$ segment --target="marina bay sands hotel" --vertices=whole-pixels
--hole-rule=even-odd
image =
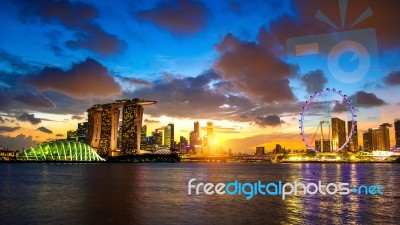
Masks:
[[[112,156],[136,154],[140,153],[140,142],[143,113],[143,106],[157,103],[158,102],[142,99],[136,99],[129,100],[118,100],[112,103],[95,105],[87,110],[88,114],[88,131],[86,139],[86,144],[97,150],[97,153],[102,156]],[[121,108],[122,110],[122,125],[120,125]]]

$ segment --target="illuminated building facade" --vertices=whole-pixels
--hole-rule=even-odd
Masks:
[[[396,147],[400,147],[400,120],[395,120],[394,124],[395,132],[395,139]]]
[[[67,131],[67,140],[72,141],[76,141],[77,139],[77,131],[75,130],[71,130]]]
[[[389,129],[392,125],[387,123],[383,123],[379,128],[370,128],[367,132],[363,134],[363,137],[364,151],[388,150],[390,150],[390,142]]]
[[[199,122],[197,121],[195,122],[194,123],[194,130],[190,132],[189,143],[193,152],[194,150],[195,152],[196,146],[201,146],[200,129]]]
[[[174,124],[170,123],[168,125],[164,127],[164,145],[171,149],[175,148],[174,143]]]
[[[185,154],[187,154],[190,149],[190,146],[187,139],[183,136],[180,136],[179,149],[180,153]]]
[[[86,142],[88,144],[93,148],[97,150],[98,154],[102,156],[114,156],[122,154],[125,155],[134,154],[138,154],[140,150],[141,134],[143,111],[143,105],[155,104],[155,101],[134,99],[130,100],[118,100],[113,103],[99,105],[95,105],[88,110],[88,124]],[[122,125],[119,127],[121,110],[122,107]]]
[[[123,118],[122,125],[121,130],[122,128],[121,149],[121,154],[126,155],[134,154],[138,154],[140,150],[141,131],[143,114],[143,106],[134,104],[135,105],[128,105],[123,108]]]
[[[88,122],[83,122],[85,123],[78,123],[77,136],[77,141],[80,142],[84,143],[86,140],[86,138],[88,130]]]
[[[207,142],[208,152],[210,154],[215,154],[215,137],[213,129],[213,123],[211,122],[207,122],[207,130],[208,144]],[[203,144],[203,146],[207,146],[205,145]]]
[[[321,150],[321,140],[319,139],[320,140],[315,140],[315,149],[320,152],[330,152],[331,150],[331,141],[328,139],[324,139],[323,142],[323,150]]]
[[[256,153],[254,154],[259,155],[264,155],[265,153],[265,147],[261,146],[257,147],[256,148]]]
[[[338,118],[332,118],[331,120],[332,128],[331,126],[332,132],[332,150],[335,151],[342,147],[345,143],[347,138],[346,135],[346,122]]]
[[[381,149],[377,149],[380,150],[384,150],[389,151],[390,149],[390,136],[389,127],[392,127],[392,125],[388,123],[383,123],[385,124],[380,125],[381,135]]]
[[[366,151],[372,151],[372,129],[369,129],[369,131],[364,133],[363,134],[363,150]]]
[[[374,128],[369,130],[371,133],[371,149],[372,151],[376,150],[380,150],[382,147],[382,137],[381,130],[377,128]]]
[[[163,143],[163,133],[162,130],[161,132],[162,128],[160,129],[156,129],[155,132],[152,133],[153,137],[154,137],[155,143],[157,146],[157,147],[162,145]]]
[[[147,127],[148,126],[144,125],[141,130],[141,139],[140,146],[141,144],[140,149],[143,150],[147,150]]]
[[[348,144],[348,151],[354,152],[358,151],[358,134],[357,123],[355,122],[353,134]],[[349,134],[352,128],[352,121],[348,121],[348,129],[347,127]]]

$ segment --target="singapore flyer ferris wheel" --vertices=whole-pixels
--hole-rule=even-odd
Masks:
[[[356,119],[355,110],[350,101],[347,95],[345,95],[339,90],[326,88],[314,93],[306,103],[304,107],[299,119],[302,139],[309,150],[320,152],[336,152],[344,150],[351,141],[356,125]]]

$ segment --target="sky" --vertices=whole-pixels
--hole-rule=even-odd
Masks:
[[[348,96],[356,110],[360,143],[362,143],[362,133],[383,123],[393,123],[400,115],[400,65],[398,59],[400,51],[400,15],[397,11],[400,3],[396,0],[339,0],[310,0],[232,1],[228,0],[210,1],[179,0],[175,1],[63,1],[48,0],[40,1],[17,0],[0,2],[0,144],[14,150],[30,147],[42,142],[65,138],[68,130],[76,129],[77,123],[87,121],[86,110],[95,104],[112,102],[118,99],[141,98],[155,100],[157,104],[145,107],[144,123],[150,131],[164,126],[171,122],[175,124],[175,135],[177,142],[180,135],[187,137],[195,121],[200,121],[203,136],[207,120],[213,122],[218,144],[235,152],[253,152],[256,146],[264,146],[270,151],[277,144],[293,149],[306,148],[300,135],[299,116],[306,102],[315,91],[327,88],[339,89]],[[394,129],[390,128],[391,145],[394,146]],[[342,102],[335,101],[333,106],[340,108]]]

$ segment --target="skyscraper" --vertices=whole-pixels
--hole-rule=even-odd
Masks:
[[[379,150],[390,150],[390,136],[389,127],[392,127],[392,125],[388,123],[385,123],[381,124],[379,129],[381,130],[381,149]]]
[[[157,129],[153,132],[152,133],[153,140],[155,147],[158,147],[162,145],[163,143],[163,132],[159,130],[161,130],[162,129]]]
[[[77,139],[77,131],[75,130],[71,130],[67,131],[67,140],[72,141],[76,141]]]
[[[200,137],[200,128],[199,123],[200,122],[196,121],[194,123],[194,132],[196,132]]]
[[[348,147],[348,151],[352,151],[353,152],[358,151],[358,135],[357,122],[355,122],[354,127],[353,134],[349,142]],[[352,121],[348,121],[348,131],[349,135],[352,128]]]
[[[174,144],[174,125],[173,123],[169,123],[168,125],[164,127],[164,145],[168,146],[169,149],[173,149],[175,147]]]
[[[207,122],[207,136],[212,136],[214,134],[213,129],[213,123],[211,122]]]
[[[207,122],[207,149],[209,154],[215,154],[215,137],[213,127],[213,123],[211,122]],[[204,143],[203,146],[205,146]]]
[[[121,154],[135,154],[139,153],[140,148],[141,132],[143,112],[143,106],[139,105],[131,105],[123,107],[123,111],[122,136],[121,143]]]
[[[372,128],[374,129],[369,129],[369,132],[371,132],[371,150],[373,151],[378,150],[382,150],[382,133],[381,135],[382,130],[378,128]]]
[[[141,136],[140,149],[142,150],[146,150],[147,148],[147,127],[148,126],[144,125],[141,130]]]
[[[83,122],[85,123],[78,123],[77,136],[77,141],[82,142],[84,143],[86,140],[86,138],[88,130],[88,122]]]
[[[194,130],[190,132],[190,137],[189,139],[192,150],[194,150],[196,145],[201,145],[200,130],[199,122],[197,121],[195,122],[194,123]]]
[[[346,122],[336,117],[331,119],[332,128],[332,149],[335,151],[342,147],[345,143],[347,138],[346,135]]]
[[[367,132],[363,133],[363,150],[366,151],[372,151],[372,129],[369,129]]]
[[[139,154],[141,138],[141,131],[143,112],[143,105],[155,104],[156,102],[143,99],[133,99],[131,100],[118,100],[112,103],[100,105],[95,105],[88,109],[88,133],[86,139],[86,143],[96,150],[101,156],[109,156],[118,155],[120,151],[123,154]],[[122,108],[122,125],[119,127],[120,112],[120,108]]]
[[[395,120],[394,124],[395,132],[395,137],[396,147],[400,147],[400,119],[396,120]]]
[[[102,119],[101,115],[102,107],[101,105],[95,105],[89,109],[88,110],[88,133],[86,139],[86,143],[89,145],[93,148],[97,149],[99,144],[102,123]]]
[[[187,154],[189,149],[188,148],[189,143],[188,142],[186,138],[182,136],[180,136],[179,149],[180,153],[185,154]]]
[[[321,150],[321,139],[317,139],[319,140],[315,140],[315,148],[317,151],[324,152],[330,152],[331,150],[331,143],[329,139],[323,139],[323,150]]]

